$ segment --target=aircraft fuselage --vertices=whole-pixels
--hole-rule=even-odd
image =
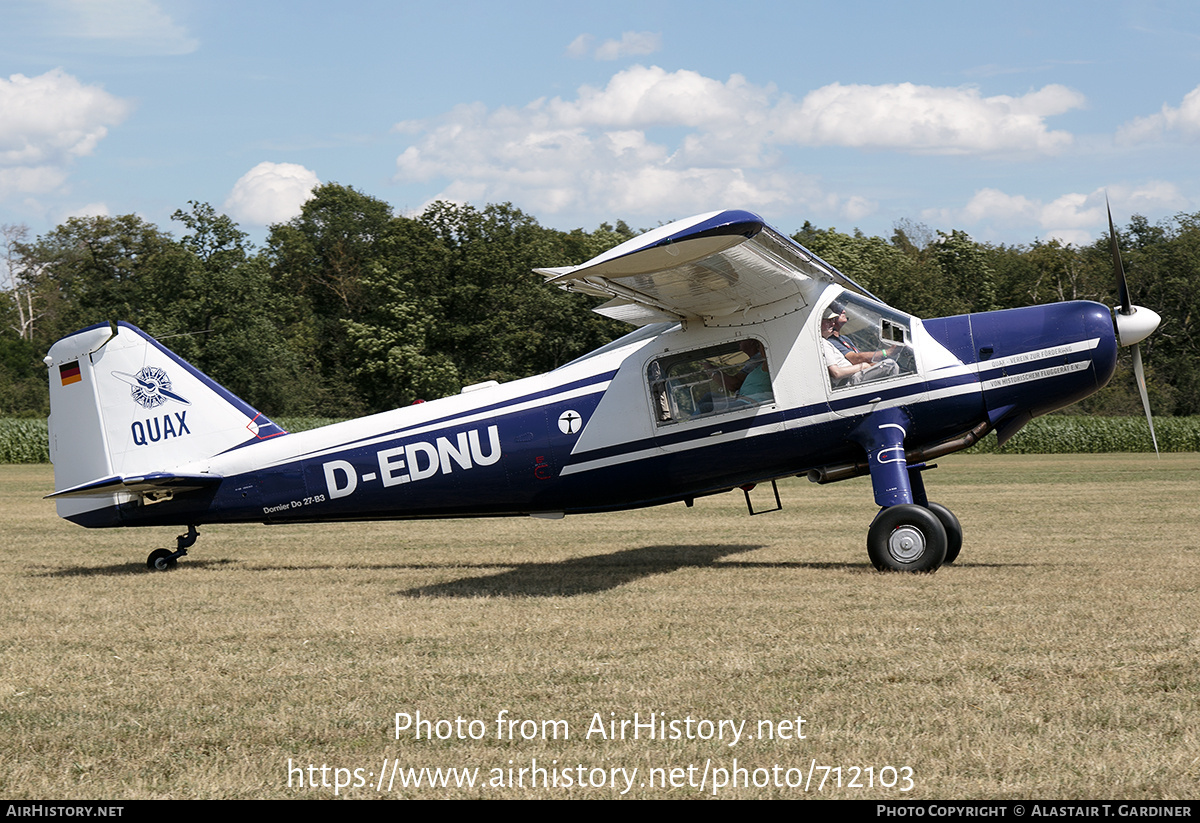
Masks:
[[[787,341],[814,339],[816,313],[800,313],[746,328],[672,329],[549,373],[315,430],[267,439],[185,468],[221,475],[219,486],[147,505],[134,500],[78,518],[85,526],[177,525],[252,521],[276,523],[313,521],[519,515],[552,516],[647,506],[682,500],[862,459],[863,450],[853,433],[863,420],[886,409],[898,410],[907,422],[904,442],[910,446],[939,444],[978,426],[1001,427],[1072,403],[1104,386],[1115,368],[1116,344],[1109,310],[1098,303],[1074,302],[923,321],[908,318],[916,362],[913,373],[842,389],[831,387],[824,362],[813,346]],[[775,396],[768,403],[656,426],[653,391],[646,377],[647,364],[667,353],[747,337],[763,341]],[[185,423],[159,428],[160,437],[185,437],[204,421],[201,409],[192,409]],[[162,416],[172,421],[185,412],[168,412]]]

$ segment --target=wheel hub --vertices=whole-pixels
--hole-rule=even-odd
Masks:
[[[924,534],[917,528],[910,526],[901,526],[894,530],[888,538],[888,550],[892,557],[903,563],[910,563],[921,556],[925,550],[926,544]]]

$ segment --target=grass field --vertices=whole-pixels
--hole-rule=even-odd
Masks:
[[[865,478],[820,488],[799,479],[782,485],[784,511],[749,518],[739,493],[638,512],[543,521],[527,519],[285,527],[209,527],[173,573],[149,573],[143,565],[150,548],[172,545],[176,530],[87,531],[58,520],[43,495],[53,487],[48,465],[0,467],[0,797],[46,799],[388,797],[617,797],[626,797],[1027,798],[1195,798],[1200,784],[1200,454],[1082,456],[954,456],[926,478],[933,497],[958,513],[967,536],[960,561],[932,575],[882,575],[870,568],[863,540],[873,509]],[[401,787],[408,768],[475,769],[476,787]],[[635,720],[656,725],[612,740],[609,721]],[[417,717],[430,725],[396,731],[396,714]]]

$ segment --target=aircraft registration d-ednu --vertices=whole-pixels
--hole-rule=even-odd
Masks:
[[[48,355],[51,407],[49,434],[59,516],[86,527],[186,526],[174,549],[157,549],[147,559],[150,569],[170,569],[195,541],[201,525],[527,515],[545,518],[658,505],[744,488],[750,515],[779,508],[776,480],[801,474],[821,484],[869,474],[879,512],[869,527],[866,548],[879,570],[932,571],[958,556],[963,532],[955,515],[927,498],[922,476],[930,460],[969,447],[993,429],[1003,443],[1032,418],[1073,403],[1104,387],[1115,371],[1118,345],[1137,346],[1160,322],[1154,311],[1131,306],[1109,217],[1121,307],[1079,301],[924,320],[887,306],[808,250],[745,210],[706,213],[652,230],[575,267],[537,269],[553,286],[609,299],[594,310],[634,325],[637,330],[549,373],[509,382],[467,386],[459,394],[301,433],[288,433],[131,324],[105,322],[55,342]],[[1134,364],[1149,419],[1140,354],[1135,347]],[[769,483],[775,499],[760,491],[757,512],[750,488]]]

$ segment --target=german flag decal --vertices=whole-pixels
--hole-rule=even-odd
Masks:
[[[64,386],[79,382],[82,378],[78,361],[74,361],[70,363],[59,365],[61,386]]]

